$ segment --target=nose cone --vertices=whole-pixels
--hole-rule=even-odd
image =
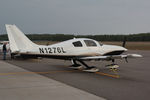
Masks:
[[[119,50],[123,51],[127,51],[127,49],[121,46],[109,45],[104,45],[104,49],[112,51],[116,50],[121,51]]]
[[[126,51],[127,51],[127,49],[123,47],[119,46],[109,45],[105,45],[103,46],[104,54],[105,55],[119,55]]]
[[[119,50],[127,51],[127,49],[121,46],[117,46],[115,47],[118,51]]]

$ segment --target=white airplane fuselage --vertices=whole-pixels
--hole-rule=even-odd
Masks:
[[[63,57],[67,58],[68,56],[69,60],[71,57],[78,57],[95,56],[113,55],[119,55],[125,51],[127,51],[127,49],[123,47],[119,46],[107,45],[102,44],[92,39],[84,38],[76,38],[72,39],[62,42],[51,45],[45,46],[47,45],[38,45],[34,43],[26,37],[22,31],[15,25],[6,25],[6,28],[9,40],[10,45],[11,53],[15,54],[19,54],[24,56],[33,57],[51,57],[62,58],[63,60]]]
[[[112,55],[118,55],[124,52],[125,51],[127,51],[127,49],[123,47],[119,46],[109,45],[101,44],[98,42],[94,40],[86,38],[76,38],[78,39],[73,39],[58,43],[51,45],[46,46],[44,45],[35,45],[35,46],[31,48],[33,49],[27,48],[22,49],[19,51],[21,55],[27,55],[31,57],[37,56],[40,57],[47,57],[58,58],[63,58],[61,59],[65,58],[63,57],[71,59],[71,57],[78,57],[95,56]],[[93,46],[86,46],[88,45],[84,42],[86,41],[91,41],[95,43],[95,45]],[[72,43],[76,43],[74,42],[79,42],[83,45],[81,46],[76,46]]]

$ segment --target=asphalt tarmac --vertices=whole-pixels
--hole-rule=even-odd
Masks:
[[[116,63],[120,65],[118,72],[114,72],[109,70],[104,67],[106,64],[110,64],[112,62],[98,62],[100,61],[94,62],[96,61],[86,62],[90,65],[93,65],[98,67],[101,71],[96,73],[92,73],[84,72],[79,70],[75,70],[68,68],[71,63],[70,61],[66,61],[53,59],[45,59],[39,60],[35,59],[25,60],[17,60],[19,59],[11,60],[9,59],[5,61],[11,64],[32,72],[34,72],[48,78],[53,79],[71,86],[82,90],[93,94],[107,99],[110,100],[141,100],[150,99],[150,51],[130,51],[127,53],[137,53],[143,55],[143,58],[133,59],[128,59],[129,62],[127,63],[123,60],[118,60],[114,63]],[[31,73],[25,73],[28,74],[33,74]]]

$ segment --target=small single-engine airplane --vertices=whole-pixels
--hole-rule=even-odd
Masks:
[[[38,45],[29,40],[15,25],[6,25],[6,28],[9,40],[10,45],[11,55],[16,56],[20,55],[19,56],[31,58],[36,57],[42,57],[59,59],[70,60],[72,63],[71,68],[78,69],[83,69],[83,71],[92,72],[96,72],[100,70],[96,67],[92,66],[88,66],[84,61],[88,61],[92,60],[101,61],[105,60],[108,61],[112,61],[112,64],[105,66],[111,69],[115,69],[119,67],[117,64],[114,64],[115,60],[116,59],[120,59],[135,58],[142,57],[141,55],[135,54],[121,54],[126,51],[127,51],[127,49],[123,47],[119,46],[107,45],[100,43],[92,39],[84,38],[76,38],[72,39],[62,42],[46,46],[47,45]]]

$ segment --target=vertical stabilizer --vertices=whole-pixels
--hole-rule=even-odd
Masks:
[[[12,53],[19,52],[27,52],[31,50],[36,46],[38,45],[35,44],[24,35],[24,33],[19,30],[20,29],[15,26],[17,25],[8,25],[7,23],[6,28],[6,30],[8,35],[10,46],[11,51]]]

